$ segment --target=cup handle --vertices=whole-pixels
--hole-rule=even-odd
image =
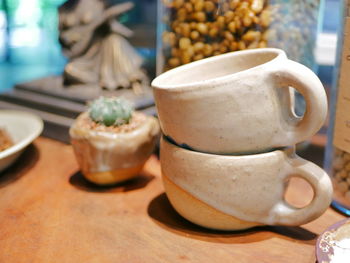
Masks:
[[[278,63],[271,73],[272,76],[278,87],[285,87],[289,86],[294,88],[302,94],[306,102],[306,110],[304,115],[301,120],[295,116],[293,119],[298,121],[290,131],[288,131],[287,138],[291,139],[292,144],[306,140],[312,136],[321,128],[327,117],[327,97],[323,85],[317,76],[310,69],[299,63],[289,60],[283,60]]]
[[[274,207],[275,216],[277,224],[288,225],[301,225],[309,222],[317,218],[324,213],[331,203],[333,190],[331,180],[325,171],[313,163],[295,155],[288,160],[287,171],[285,178],[286,179],[293,177],[299,177],[305,179],[310,184],[313,189],[314,195],[310,204],[302,208],[297,208],[290,205],[283,199]]]

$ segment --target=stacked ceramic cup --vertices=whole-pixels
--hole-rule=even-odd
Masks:
[[[327,208],[331,202],[332,188],[328,175],[318,166],[297,156],[294,150],[294,145],[309,138],[319,130],[325,120],[327,112],[327,100],[323,86],[315,74],[304,66],[288,59],[283,51],[278,49],[257,49],[230,53],[213,57],[178,67],[159,76],[152,83],[161,127],[164,135],[161,142],[160,156],[164,186],[170,202],[181,215],[196,224],[213,229],[232,230],[242,229],[258,225],[298,225],[306,223],[320,216]],[[284,199],[287,182],[293,176],[301,177],[311,185],[314,191],[314,198],[306,207],[296,208],[288,204]],[[294,114],[293,90],[292,86],[304,96],[306,103],[306,112],[301,119]]]

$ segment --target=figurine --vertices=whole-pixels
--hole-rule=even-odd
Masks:
[[[121,4],[117,4],[111,7],[107,7],[106,2],[102,0],[69,0],[65,4],[61,6],[59,11],[60,23],[60,40],[65,54],[70,60],[64,70],[64,85],[69,87],[73,86],[77,86],[97,87],[109,90],[115,90],[121,88],[132,88],[136,94],[142,93],[142,87],[148,84],[148,79],[141,67],[143,62],[142,58],[125,38],[132,36],[132,31],[117,21],[115,18],[133,7],[133,3],[127,2]]]

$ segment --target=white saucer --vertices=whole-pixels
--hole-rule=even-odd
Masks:
[[[318,238],[316,245],[316,256],[319,263],[346,263],[350,262],[350,219],[345,219],[338,222],[327,228]]]
[[[10,147],[5,150],[0,152],[0,172],[12,164],[20,155],[27,146],[36,138],[40,135],[43,129],[43,121],[37,116],[31,113],[22,111],[8,110],[0,110],[0,128],[5,129],[8,134],[14,143],[14,145]]]

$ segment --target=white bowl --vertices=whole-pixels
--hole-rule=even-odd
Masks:
[[[24,151],[25,147],[29,145],[32,141],[40,135],[43,129],[43,121],[37,116],[33,114],[27,112],[11,110],[0,110],[0,128],[5,129],[8,134],[14,143],[14,145],[10,147],[5,150],[0,152],[0,172],[12,164],[20,155]]]

